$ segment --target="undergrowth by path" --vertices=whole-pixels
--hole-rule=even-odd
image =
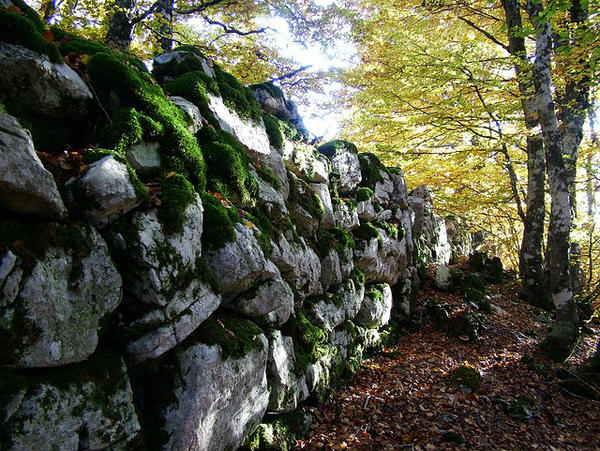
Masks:
[[[353,377],[338,390],[331,401],[311,411],[315,419],[308,436],[297,441],[297,449],[445,450],[449,449],[504,450],[600,450],[600,402],[574,395],[559,385],[560,380],[556,376],[560,368],[572,371],[586,363],[593,352],[599,331],[587,328],[575,353],[565,365],[554,365],[537,350],[537,344],[547,331],[549,321],[527,304],[517,302],[517,285],[509,283],[490,287],[494,303],[505,312],[487,314],[488,323],[477,345],[450,338],[432,324],[402,336],[398,344],[375,358],[365,362]],[[481,388],[475,393],[456,385],[452,377],[453,371],[466,362],[479,370],[482,376]],[[463,303],[459,295],[439,292],[427,284],[420,294],[421,300],[432,298],[455,305]]]

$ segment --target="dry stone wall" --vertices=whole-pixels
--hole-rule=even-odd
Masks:
[[[363,356],[396,338],[398,322],[410,316],[410,300],[418,286],[418,266],[430,261],[448,263],[451,253],[444,222],[433,213],[430,194],[422,187],[408,194],[401,169],[384,167],[375,155],[361,153],[349,142],[337,140],[316,148],[303,142],[306,132],[294,104],[270,83],[247,88],[191,47],[155,58],[156,84],[142,66],[107,48],[69,36],[57,46],[62,54],[87,51],[86,65],[71,68],[13,38],[0,43],[1,90],[0,131],[0,444],[1,449],[235,449],[243,445],[259,447],[269,425],[306,403],[322,401],[339,380],[359,364]],[[0,10],[1,20],[34,20],[14,10]],[[36,118],[45,117],[44,127],[61,130],[44,136]],[[110,122],[89,95],[90,84]],[[81,151],[68,153],[69,146],[85,142]],[[20,74],[24,67],[36,68],[25,80]]]

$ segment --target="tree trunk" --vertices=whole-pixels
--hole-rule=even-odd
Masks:
[[[545,159],[542,136],[537,130],[538,124],[535,97],[535,91],[531,77],[531,64],[528,62],[524,38],[519,34],[514,32],[522,29],[522,20],[520,10],[520,2],[516,0],[503,0],[509,40],[509,51],[515,59],[515,70],[517,75],[523,113],[528,134],[527,140],[528,184],[526,204],[527,208],[524,220],[524,227],[521,247],[519,255],[519,267],[521,278],[523,282],[522,287],[521,297],[531,304],[550,310],[555,306],[550,298],[543,266],[542,248],[545,216]]]
[[[162,52],[168,52],[172,50],[173,44],[173,25],[172,27],[174,8],[174,0],[158,0],[157,13],[159,13],[162,17],[163,22],[160,28],[160,33],[159,44]]]
[[[132,19],[130,17],[130,13],[134,6],[134,0],[116,0],[114,6],[116,10],[109,22],[109,28],[105,40],[112,43],[121,48],[126,49],[130,47],[132,41],[133,23]]]
[[[578,337],[578,318],[573,296],[569,271],[569,250],[570,244],[571,210],[567,169],[563,159],[562,139],[552,96],[551,73],[550,69],[552,48],[551,28],[549,22],[539,17],[542,7],[541,3],[534,3],[530,0],[527,5],[530,17],[536,29],[536,55],[533,71],[533,77],[537,102],[539,121],[541,126],[546,156],[546,162],[551,199],[551,210],[546,259],[549,289],[556,309],[555,319],[551,332],[542,344],[542,349],[558,362],[564,360],[571,354]]]
[[[50,23],[56,11],[56,0],[48,0],[42,4],[43,18],[46,23]]]

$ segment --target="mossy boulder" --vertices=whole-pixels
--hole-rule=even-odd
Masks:
[[[111,353],[98,353],[84,363],[30,374],[0,371],[0,401],[4,414],[0,427],[3,449],[10,450],[35,449],[76,449],[84,444],[91,449],[104,449],[108,448],[131,449],[141,445],[141,431],[126,366],[119,356]]]
[[[455,370],[453,374],[453,379],[456,384],[460,386],[464,387],[470,391],[468,392],[475,392],[479,390],[481,383],[481,375],[479,371],[475,368],[469,365],[462,365]]]
[[[95,229],[75,226],[18,222],[1,222],[0,227],[0,246],[3,270],[1,285],[3,302],[0,312],[0,365],[8,365],[20,368],[34,368],[60,366],[85,360],[95,351],[107,320],[112,312],[120,304],[122,281],[111,259],[105,242]]]

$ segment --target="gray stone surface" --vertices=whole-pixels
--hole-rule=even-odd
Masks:
[[[21,127],[15,118],[0,110],[0,204],[9,209],[22,213],[38,215],[52,219],[59,219],[64,217],[67,213],[55,182],[50,172],[45,169],[36,154],[29,133]]]
[[[243,294],[231,303],[227,304],[227,308],[252,318],[258,323],[272,327],[278,327],[283,325],[289,318],[293,310],[294,304],[294,295],[289,285],[278,276],[264,282],[255,290]]]
[[[295,288],[295,292],[300,301],[306,297],[323,293],[323,289],[320,282],[321,268],[321,264],[318,256],[314,250],[306,244],[304,238],[298,236],[294,237],[291,231],[287,230],[286,234],[281,233],[276,240],[272,240],[273,248],[271,259],[276,265],[280,271],[284,279],[290,281]]]
[[[287,169],[293,173],[298,177],[308,182],[317,183],[329,183],[329,174],[331,171],[331,164],[327,158],[321,154],[312,146],[297,141],[291,142],[286,140],[284,145],[283,158],[284,163]]]
[[[46,56],[34,52],[22,46],[0,42],[0,83],[3,95],[6,100],[18,103],[20,107],[44,116],[57,117],[63,117],[75,114],[85,114],[88,110],[88,104],[92,99],[92,94],[80,77],[70,67],[63,63],[52,63]]]
[[[251,88],[257,100],[265,111],[295,126],[299,132],[308,135],[308,132],[305,127],[302,119],[297,109],[296,104],[292,101],[287,100],[281,96],[273,95],[271,91],[259,85],[257,86],[252,86]]]
[[[359,312],[355,319],[356,323],[371,328],[377,328],[387,324],[390,318],[392,305],[393,302],[391,289],[388,284],[380,284],[382,285],[368,286],[365,289],[365,295]]]
[[[321,260],[321,275],[320,280],[323,290],[327,291],[332,285],[336,285],[342,282],[343,278],[339,254],[335,249],[330,249],[327,253]]]
[[[68,181],[65,187],[65,197],[71,209],[80,212],[86,220],[96,226],[101,227],[113,222],[121,216],[135,208],[140,202],[137,197],[130,175],[125,165],[115,160],[113,156],[106,156],[90,165],[87,171],[82,175]]]
[[[357,209],[347,202],[340,199],[335,199],[332,201],[333,213],[336,227],[349,230],[353,230],[360,225]]]
[[[202,66],[203,71],[209,76],[214,77],[215,75],[211,61],[195,53],[186,51],[175,51],[164,53],[153,58],[153,63],[154,67],[167,64],[175,64],[184,62],[188,58],[196,59]],[[166,70],[161,81],[166,82],[171,81],[175,78],[174,74],[170,74]]]
[[[269,337],[269,354],[267,368],[267,377],[270,390],[271,390],[268,407],[269,411],[282,412],[287,412],[296,409],[301,402],[308,398],[309,392],[304,375],[299,375],[296,370],[296,361],[294,351],[293,339],[288,336],[283,336],[280,331],[272,331]]]
[[[25,268],[19,263],[15,263],[2,285],[3,303],[0,313],[0,330],[5,337],[13,337],[10,343],[4,343],[6,351],[1,363],[23,368],[50,367],[79,362],[89,357],[96,349],[102,324],[121,301],[121,277],[112,263],[105,242],[94,229],[69,226],[69,232],[86,243],[74,243],[77,249],[50,247],[31,269]],[[4,254],[2,262],[11,256]]]
[[[160,170],[160,145],[158,142],[148,141],[143,141],[132,146],[126,151],[126,157],[128,161],[140,177],[145,177],[150,176]]]
[[[354,251],[355,261],[355,265],[364,272],[367,282],[372,283],[383,282],[394,285],[402,273],[407,268],[408,260],[406,249],[405,238],[398,240],[388,236],[384,229],[378,229],[381,236],[381,244],[377,238],[372,238],[369,240],[358,240],[357,245]]]
[[[322,230],[328,230],[335,227],[335,222],[332,203],[330,192],[327,184],[323,183],[313,183],[310,184],[312,188],[323,203],[324,210],[324,214],[321,220],[320,225]]]
[[[229,302],[239,295],[267,280],[280,275],[278,268],[269,260],[265,256],[252,230],[238,222],[235,226],[236,240],[225,244],[221,249],[210,249],[206,251],[205,258],[207,265],[216,277],[224,301]]]
[[[353,319],[360,310],[364,295],[364,286],[358,285],[351,279],[348,279],[341,284],[331,289],[328,293],[311,300],[310,306],[308,312],[312,320],[326,330],[330,332],[345,321]]]
[[[369,200],[361,201],[357,202],[357,207],[356,211],[359,218],[361,222],[369,222],[373,221],[377,218],[377,214],[373,203],[373,199],[367,199]]]
[[[258,426],[267,408],[269,393],[267,388],[266,369],[268,353],[268,342],[263,334],[255,338],[261,342],[263,349],[254,349],[242,357],[224,359],[218,345],[209,346],[201,343],[193,344],[176,352],[174,372],[169,375],[174,386],[173,401],[163,408],[161,415],[168,438],[165,449],[182,450],[216,450],[237,449],[242,443],[246,435]]]
[[[157,211],[153,209],[135,214],[110,228],[109,232],[111,249],[118,261],[124,280],[128,315],[124,319],[124,326],[127,338],[126,350],[131,361],[137,363],[150,358],[156,358],[183,341],[207,318],[220,306],[221,300],[204,277],[200,259],[202,255],[203,208],[200,197],[196,195],[196,200],[185,209],[182,233],[167,233],[159,219]]]
[[[339,194],[345,194],[354,190],[362,180],[362,176],[361,172],[359,159],[357,153],[341,144],[332,154],[327,155],[331,161],[332,165],[332,170],[339,175],[338,190]]]
[[[170,96],[169,99],[177,106],[188,115],[191,120],[191,124],[189,125],[189,129],[192,134],[196,134],[203,126],[203,119],[200,112],[198,107],[194,104],[186,99],[182,97],[176,96]]]
[[[25,383],[20,379],[15,379],[9,387],[3,387],[2,394],[6,403],[1,411],[2,430],[11,440],[2,442],[2,450],[44,450],[127,449],[133,446],[140,431],[140,426],[134,405],[131,387],[124,363],[118,356],[103,356],[91,358],[89,363],[74,366],[37,375],[36,379]]]

